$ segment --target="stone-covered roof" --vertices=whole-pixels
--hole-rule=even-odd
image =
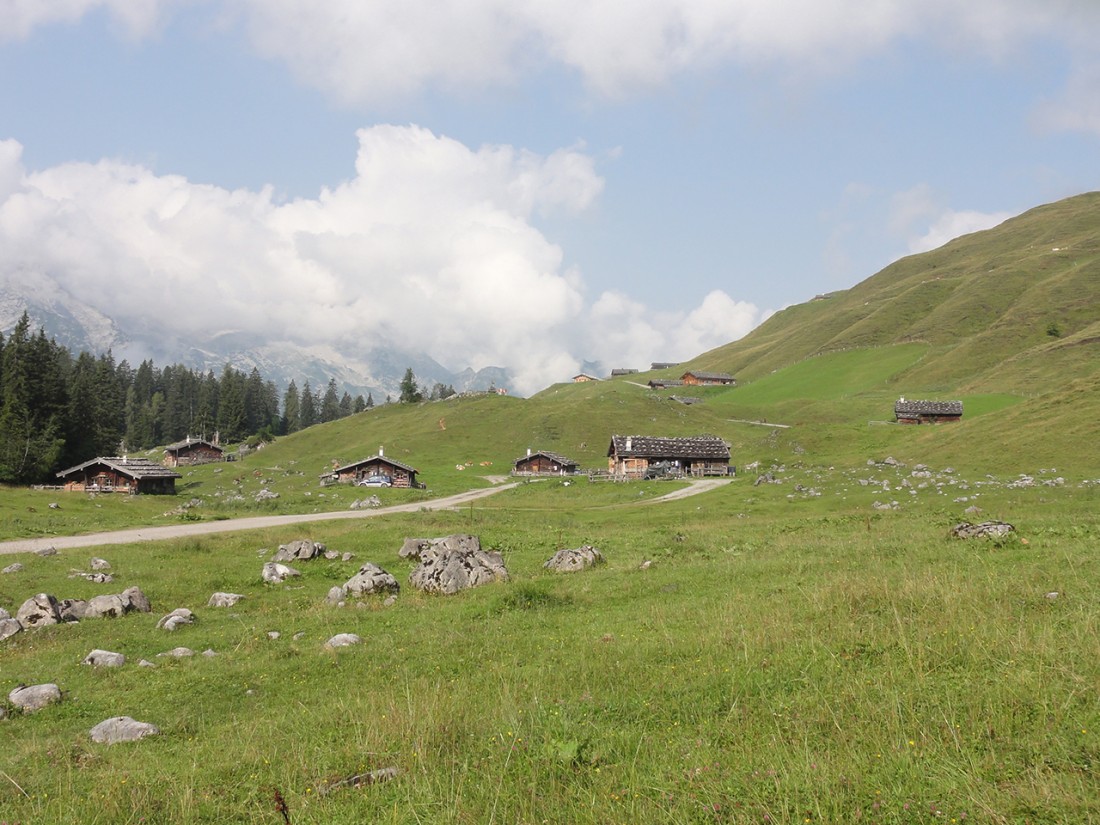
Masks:
[[[731,382],[735,379],[731,374],[719,372],[693,371],[687,371],[683,377],[692,376],[699,380]]]
[[[165,446],[165,452],[177,452],[182,449],[189,447],[204,446],[217,451],[224,452],[223,448],[217,445],[203,439],[188,438]]]
[[[128,476],[136,480],[154,478],[182,478],[182,475],[163,465],[145,458],[123,457],[98,457],[91,460],[59,472],[55,475],[60,478],[79,473],[88,468],[98,464],[109,468],[123,475]]]
[[[963,412],[963,406],[962,401],[939,401],[899,399],[895,404],[895,414],[899,416],[940,415],[946,415],[961,416]]]
[[[578,462],[558,453],[544,450],[535,451],[514,460],[513,465],[517,465],[526,460],[540,456],[544,457],[565,467],[573,467],[578,466]]]
[[[723,460],[728,461],[730,457],[729,447],[719,437],[711,435],[703,435],[687,437],[662,437],[613,435],[607,456],[658,458],[694,458]]]
[[[350,463],[335,469],[322,475],[329,475],[333,473],[339,473],[353,470],[358,467],[370,462],[379,461],[414,474],[418,472],[417,469],[401,462],[393,459],[383,454],[379,454],[374,456]]]
[[[659,388],[676,387],[685,385],[683,379],[652,379],[647,383],[650,387],[655,389]]]

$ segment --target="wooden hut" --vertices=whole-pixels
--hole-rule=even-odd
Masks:
[[[175,467],[225,461],[224,451],[220,446],[204,440],[187,437],[187,439],[165,446],[163,465],[170,467]]]
[[[382,447],[377,455],[338,467],[320,477],[322,485],[334,483],[343,483],[358,484],[373,476],[385,476],[389,478],[391,487],[416,488],[424,486],[417,481],[418,470],[404,463],[385,456]]]
[[[563,455],[549,451],[534,451],[528,450],[526,455],[513,461],[512,475],[527,476],[549,476],[572,475],[578,472],[579,466],[577,462]]]
[[[608,451],[608,472],[612,477],[628,479],[691,476],[725,476],[731,473],[729,448],[723,440],[714,435],[703,435],[688,437],[658,437],[631,435],[613,435]]]
[[[95,492],[115,492],[135,494],[175,494],[175,480],[182,477],[179,473],[146,458],[99,457],[59,472],[56,476],[63,480],[64,489],[72,491]]]
[[[956,422],[961,419],[963,412],[963,403],[958,400],[948,401],[906,400],[903,396],[895,404],[895,416],[898,423],[911,424]]]

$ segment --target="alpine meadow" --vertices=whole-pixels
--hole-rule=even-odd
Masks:
[[[1100,823],[1100,192],[1033,209],[996,227],[898,261],[860,284],[780,311],[745,337],[677,365],[548,387],[527,399],[487,392],[377,405],[280,436],[234,460],[176,466],[175,495],[135,495],[9,485],[0,489],[0,658],[0,823],[317,823]],[[447,536],[473,536],[508,574],[451,595],[419,589],[409,581],[420,559],[404,548]],[[730,475],[698,478],[665,461],[633,480],[616,473],[613,436],[685,440],[712,435],[729,447]],[[137,587],[151,607],[67,622],[64,610]],[[338,481],[356,463],[415,471],[416,484],[366,487]],[[903,402],[962,403],[959,420],[903,424]],[[152,725],[138,741],[107,743],[90,731],[117,716]],[[579,473],[513,474],[528,451],[576,461]],[[567,574],[546,567],[559,550],[595,548],[602,562]],[[281,578],[269,574],[281,549],[298,542],[323,549]],[[370,564],[393,576],[400,590],[355,592],[348,581]],[[58,687],[38,710],[17,702],[25,686]],[[34,600],[54,606],[51,621],[17,621]],[[106,650],[125,657],[117,668],[85,662]],[[127,456],[161,463],[165,444]],[[698,374],[730,376],[718,385],[684,380]],[[102,531],[148,531],[100,539]]]

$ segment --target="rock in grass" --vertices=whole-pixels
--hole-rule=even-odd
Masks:
[[[60,702],[62,697],[60,689],[56,684],[50,683],[17,687],[9,693],[9,701],[16,707],[26,713],[35,712],[52,703]]]
[[[24,629],[54,624],[61,622],[57,598],[47,593],[40,593],[25,601],[17,612],[16,617]]]
[[[327,548],[324,544],[305,539],[301,539],[280,546],[272,558],[273,562],[307,561],[324,554]]]
[[[194,650],[184,647],[178,647],[168,651],[156,655],[159,657],[182,658],[194,656]]]
[[[23,630],[23,627],[17,619],[11,617],[0,619],[0,642],[15,635]]]
[[[194,615],[191,610],[184,608],[177,608],[160,619],[157,624],[157,628],[169,631],[174,631],[181,626],[194,623],[195,619]]]
[[[90,569],[98,571],[111,569],[111,566],[109,562],[101,558],[93,557],[90,561]]]
[[[498,581],[507,581],[509,576],[500,553],[481,551],[479,538],[460,534],[432,540],[419,553],[420,565],[410,574],[410,581],[414,587],[425,591],[450,595],[466,589]]]
[[[11,574],[20,572],[24,569],[24,565],[18,562],[16,562],[3,568],[0,573],[7,574]]]
[[[96,649],[90,652],[81,663],[95,667],[120,667],[124,665],[126,660],[124,655],[120,653]]]
[[[208,606],[213,607],[232,607],[241,599],[245,597],[241,594],[237,594],[218,591],[212,594],[208,602]]]
[[[262,571],[262,577],[265,582],[274,584],[284,582],[287,578],[301,575],[300,571],[286,565],[276,562],[269,562],[264,564]]]
[[[101,744],[112,744],[135,741],[160,733],[159,729],[151,723],[139,722],[128,716],[120,716],[106,719],[95,726],[89,731],[89,735],[93,742]]]
[[[45,557],[50,556],[57,555],[58,552],[55,547],[51,546],[46,547],[38,549],[32,552],[41,557]]]
[[[325,648],[333,648],[356,645],[361,643],[362,639],[358,635],[351,633],[342,633],[332,636],[325,644]]]
[[[349,594],[362,595],[390,592],[396,592],[400,591],[400,586],[394,576],[376,565],[368,562],[362,565],[356,574],[343,585],[343,589]]]
[[[333,606],[339,606],[346,600],[347,592],[344,587],[335,584],[329,591],[326,597],[326,603]]]
[[[993,521],[988,521],[977,524],[966,522],[955,525],[950,531],[953,536],[964,539],[975,538],[1002,538],[1015,531],[1014,526],[1005,522]]]
[[[543,564],[545,568],[559,572],[574,572],[586,569],[592,566],[603,563],[604,559],[599,550],[589,545],[584,545],[574,549],[563,549],[556,552],[553,557]]]

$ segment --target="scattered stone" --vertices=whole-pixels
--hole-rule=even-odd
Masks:
[[[154,668],[157,666],[155,664],[146,659],[141,659],[138,664],[139,667]]]
[[[342,586],[347,594],[362,595],[386,592],[398,592],[401,588],[393,575],[369,562],[362,565],[357,573]]]
[[[18,562],[15,562],[3,568],[0,573],[6,574],[10,574],[19,572],[24,569],[24,565]]]
[[[272,640],[276,640],[280,638],[281,634],[279,631],[268,631],[266,635],[268,639]]]
[[[899,504],[896,500],[894,501],[884,503],[877,500],[872,504],[872,508],[876,510],[894,510],[899,508]]]
[[[0,620],[0,642],[17,634],[23,630],[22,624],[16,618],[7,617]]]
[[[50,547],[41,548],[32,552],[41,557],[44,557],[56,555],[58,552],[54,546],[48,546]]]
[[[373,495],[361,500],[355,500],[349,505],[349,509],[355,510],[380,507],[382,504],[381,500],[377,495]]]
[[[212,594],[207,604],[210,607],[220,607],[224,608],[233,606],[244,597],[242,594],[237,594],[219,591]]]
[[[56,510],[60,509],[60,505],[56,502],[51,502],[48,504],[48,508]]]
[[[90,652],[81,663],[95,667],[122,667],[125,663],[125,656],[120,653],[96,649]]]
[[[101,572],[87,572],[75,570],[69,574],[69,578],[81,578],[96,583],[109,583],[113,582],[113,575]]]
[[[159,657],[163,657],[182,658],[194,656],[194,651],[185,647],[177,647],[171,650],[156,655]]]
[[[161,618],[155,626],[159,629],[163,629],[169,631],[174,631],[184,625],[193,624],[195,620],[194,614],[188,608],[178,608]]]
[[[259,502],[267,500],[274,500],[279,498],[279,494],[265,488],[257,492],[253,497],[255,502]]]
[[[122,742],[137,741],[146,737],[159,734],[160,730],[153,723],[139,722],[128,716],[120,716],[107,719],[97,724],[89,731],[89,735],[93,742],[110,745]]]
[[[976,505],[971,505],[964,510],[964,513],[971,515],[976,515],[982,512],[981,508]]]
[[[393,594],[384,599],[383,604],[384,607],[390,607],[397,603],[397,595]]]
[[[954,526],[950,531],[952,535],[958,538],[1002,538],[1015,531],[1014,526],[1005,522],[993,521],[988,521],[977,524],[963,522]]]
[[[62,622],[78,622],[88,617],[87,613],[88,607],[88,602],[80,599],[62,599],[58,603],[59,614]]]
[[[432,540],[421,538],[405,538],[403,544],[398,553],[400,558],[419,560],[421,551],[428,548]]]
[[[344,788],[361,788],[395,779],[400,773],[399,769],[393,766],[351,776],[343,779],[331,781],[320,785],[317,792],[321,795],[326,795],[336,790]]]
[[[342,633],[332,636],[325,644],[325,648],[333,648],[356,645],[361,643],[362,639],[358,635],[351,633]]]
[[[644,560],[639,567],[640,570],[645,570],[650,568],[652,564],[652,560]]]
[[[111,569],[111,564],[102,558],[94,557],[90,561],[90,568],[93,570],[106,570]]]
[[[333,606],[342,606],[345,601],[347,596],[347,592],[344,587],[338,585],[331,587],[326,597],[326,603]]]
[[[265,582],[270,583],[281,583],[290,577],[296,577],[301,575],[300,571],[286,565],[276,562],[269,562],[264,564],[262,571],[262,577]]]
[[[211,658],[215,657],[219,655],[217,652],[210,648],[204,650],[201,655],[207,658]]]
[[[507,581],[509,576],[500,553],[481,551],[479,538],[471,535],[459,534],[430,540],[428,547],[419,552],[420,565],[409,575],[412,585],[424,591],[450,595],[465,589],[498,581]]]
[[[1057,599],[1061,594],[1057,591],[1052,591],[1045,594],[1045,598],[1052,601]]]
[[[326,548],[324,544],[303,539],[291,542],[280,546],[272,558],[272,562],[307,561],[325,554]]]
[[[148,599],[142,591],[136,586],[125,589],[120,595],[127,613],[133,611],[146,613],[151,612],[151,605]]]
[[[52,683],[17,687],[8,694],[9,701],[17,708],[26,713],[35,712],[52,703],[61,701],[62,695],[59,687]]]
[[[560,572],[576,572],[604,562],[604,558],[599,550],[589,545],[584,545],[574,549],[563,549],[556,552],[543,566],[548,569]]]
[[[305,637],[305,631],[298,631],[292,637],[294,641],[299,641]]]
[[[47,625],[56,624],[61,621],[57,599],[50,594],[40,593],[25,601],[17,611],[16,618],[25,629]]]

